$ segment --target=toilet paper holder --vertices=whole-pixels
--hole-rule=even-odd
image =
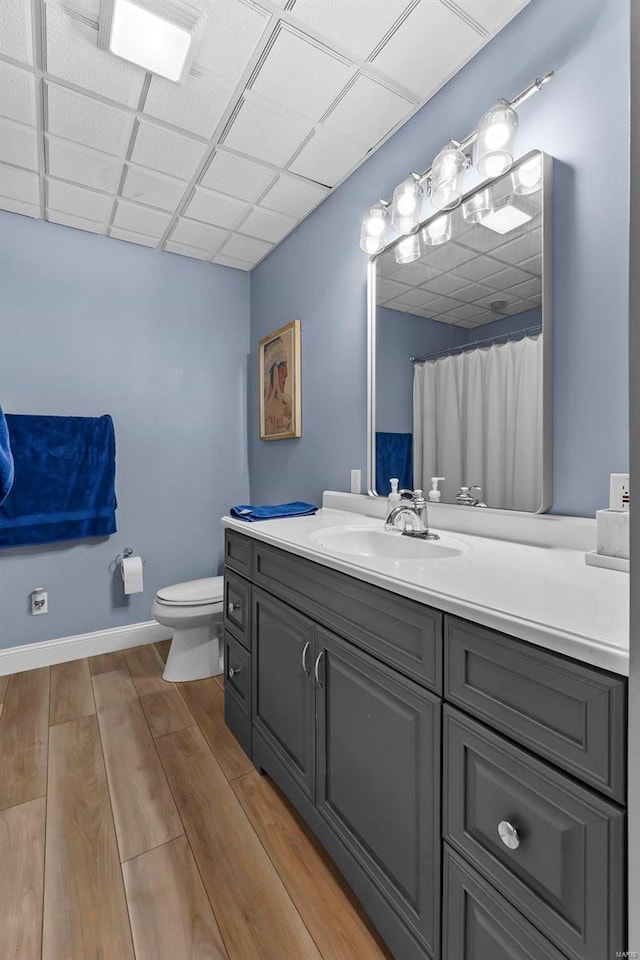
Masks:
[[[120,565],[123,559],[131,557],[133,554],[133,549],[127,546],[122,552],[117,555],[114,561],[115,565]]]

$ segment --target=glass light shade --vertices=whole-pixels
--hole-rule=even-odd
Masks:
[[[421,210],[424,193],[421,184],[411,175],[396,187],[393,194],[391,220],[394,231],[401,235],[412,234],[419,225],[421,217]]]
[[[453,145],[448,145],[438,154],[433,162],[431,174],[431,205],[437,209],[450,209],[456,206],[460,202],[463,190],[462,185],[464,175],[468,162],[464,153],[458,148]]]
[[[395,246],[395,259],[398,264],[407,264],[419,259],[421,253],[419,235],[418,233],[408,236]]]
[[[362,221],[360,240],[360,247],[366,254],[373,255],[383,251],[385,244],[385,238],[389,225],[390,220],[388,208],[381,203],[376,203],[365,212]]]
[[[444,243],[451,239],[451,214],[443,214],[428,223],[422,231],[422,240],[426,245],[433,246]]]
[[[487,216],[493,212],[494,207],[491,193],[488,188],[477,193],[467,200],[463,202],[462,208],[462,212],[464,220],[469,223],[481,223]]]
[[[526,162],[514,169],[511,175],[513,192],[518,195],[525,195],[533,193],[539,190],[542,185],[542,158],[540,154],[537,154]]]
[[[512,165],[515,141],[518,123],[518,115],[507,103],[498,103],[482,118],[478,127],[478,134],[476,151],[476,165],[479,172],[484,175],[492,177],[498,176],[507,171]]]

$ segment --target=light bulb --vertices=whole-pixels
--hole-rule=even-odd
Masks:
[[[413,174],[396,187],[394,191],[391,212],[391,221],[394,231],[401,235],[407,235],[413,233],[419,225],[420,219],[420,212],[424,193],[423,189],[415,175]]]
[[[529,160],[519,165],[512,173],[512,182],[514,193],[521,195],[532,193],[540,189],[542,185],[542,156],[538,153]]]
[[[478,126],[478,131],[476,151],[476,163],[478,171],[484,175],[492,177],[498,176],[510,168],[513,162],[514,147],[518,123],[518,115],[507,102],[499,102],[484,115]]]
[[[500,149],[503,147],[508,140],[510,131],[506,124],[500,122],[494,124],[488,128],[485,140],[487,147],[493,150]]]
[[[434,246],[447,242],[451,237],[451,214],[446,213],[427,223],[422,233],[423,242],[427,245]]]
[[[384,232],[386,225],[384,219],[380,217],[370,216],[368,220],[368,232],[373,237],[380,237]]]
[[[463,152],[453,144],[449,144],[437,155],[433,163],[431,173],[431,205],[437,209],[451,209],[459,203],[462,195],[462,182],[465,170],[468,164],[467,158]]]
[[[366,254],[373,255],[379,253],[385,248],[385,237],[389,224],[389,212],[386,204],[380,201],[368,209],[363,215],[360,238],[360,247]]]
[[[420,243],[418,234],[414,234],[399,242],[395,248],[395,258],[396,262],[401,264],[410,263],[420,258]]]
[[[481,223],[493,210],[493,204],[490,191],[486,189],[475,194],[462,204],[462,213],[465,221],[471,223]]]
[[[398,199],[397,206],[398,213],[403,216],[411,215],[416,207],[416,200],[410,191],[406,190]]]

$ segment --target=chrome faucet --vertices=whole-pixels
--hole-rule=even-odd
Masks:
[[[482,488],[477,485],[473,485],[469,486],[462,486],[456,498],[456,504],[475,507],[486,507],[486,503],[474,497],[471,492],[475,490],[481,492]]]
[[[396,521],[398,517],[403,516],[410,518],[411,528],[402,530],[402,535],[427,540],[436,540],[441,538],[428,530],[427,502],[421,489],[413,490],[400,490],[400,496],[410,502],[400,504],[392,509],[386,518],[385,527],[387,531],[397,530]]]

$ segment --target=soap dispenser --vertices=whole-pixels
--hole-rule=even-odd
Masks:
[[[388,512],[390,512],[393,508],[399,504],[401,500],[401,496],[398,489],[399,482],[399,478],[390,478],[391,493],[388,496]]]
[[[428,500],[432,502],[441,502],[441,492],[438,487],[438,483],[445,480],[445,477],[431,477],[431,489],[428,494]]]

